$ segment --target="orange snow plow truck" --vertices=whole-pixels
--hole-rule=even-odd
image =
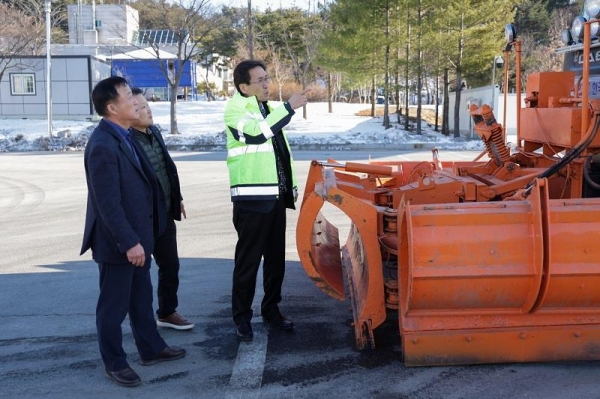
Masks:
[[[470,106],[474,130],[485,144],[484,153],[473,162],[441,162],[435,149],[431,161],[349,163],[313,161],[310,167],[296,231],[297,248],[304,270],[319,288],[333,298],[351,301],[357,348],[375,347],[374,330],[397,311],[403,359],[407,366],[600,359],[600,133],[600,56],[600,40],[591,38],[589,20],[599,17],[586,9],[587,15],[577,17],[571,29],[564,32],[565,69],[561,72],[543,72],[530,75],[518,110],[517,145],[512,150],[507,146],[503,126],[496,121],[490,106]],[[322,208],[326,202],[342,211],[351,221],[346,244],[341,247],[337,228],[323,216]],[[520,94],[520,43],[511,24],[506,26],[507,44],[504,60],[514,51],[517,90]],[[504,78],[506,83],[510,64],[505,61]]]

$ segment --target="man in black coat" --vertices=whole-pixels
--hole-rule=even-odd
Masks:
[[[132,93],[138,104],[139,117],[132,123],[131,130],[134,138],[139,145],[141,154],[151,166],[160,186],[159,194],[164,202],[166,207],[159,211],[159,217],[165,220],[166,226],[165,232],[156,237],[153,255],[158,267],[158,287],[157,291],[158,301],[157,314],[158,318],[157,325],[178,330],[189,330],[195,326],[176,311],[178,304],[179,270],[180,266],[177,245],[175,220],[181,221],[181,215],[186,216],[181,194],[179,179],[176,166],[168,152],[162,136],[157,127],[153,125],[152,113],[147,101],[141,89],[132,87]]]
[[[133,96],[127,83],[122,77],[111,77],[99,82],[92,91],[92,100],[97,113],[103,118],[92,134],[85,149],[84,160],[88,194],[86,218],[81,254],[91,248],[93,258],[99,266],[99,286],[100,290],[96,311],[96,322],[100,351],[105,367],[105,374],[119,385],[130,387],[139,385],[141,380],[128,364],[122,345],[122,323],[128,313],[133,334],[142,365],[150,365],[162,361],[183,358],[186,353],[184,349],[167,346],[158,333],[152,310],[152,285],[149,271],[155,236],[161,234],[165,227],[157,217],[157,211],[160,207],[157,182],[148,164],[135,150],[128,127],[139,116],[137,101]]]

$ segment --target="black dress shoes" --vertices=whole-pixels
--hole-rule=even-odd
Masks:
[[[253,339],[253,333],[252,328],[250,322],[244,321],[237,325],[237,330],[236,332],[238,340],[243,341],[252,341]]]
[[[288,319],[280,313],[276,313],[276,314],[268,316],[263,316],[263,323],[269,327],[280,330],[286,331],[290,331],[294,329],[294,323]]]
[[[128,367],[118,371],[110,371],[105,369],[106,376],[113,380],[117,384],[124,387],[133,387],[141,385],[141,379],[134,370]]]
[[[185,349],[173,346],[173,347],[167,346],[164,350],[159,353],[156,357],[148,359],[140,359],[140,364],[144,366],[148,366],[153,365],[160,362],[176,360],[185,357],[186,353]]]

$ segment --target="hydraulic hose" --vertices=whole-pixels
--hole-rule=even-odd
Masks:
[[[600,191],[600,184],[597,183],[591,178],[590,173],[592,156],[591,155],[587,157],[584,164],[584,168],[583,172],[585,180],[590,186],[596,190]]]

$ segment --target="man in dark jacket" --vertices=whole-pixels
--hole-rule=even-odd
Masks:
[[[96,311],[96,323],[100,351],[105,367],[105,374],[119,385],[129,387],[137,386],[142,382],[136,372],[128,364],[122,345],[122,323],[128,314],[141,365],[151,365],[162,361],[183,358],[187,352],[183,349],[168,346],[158,333],[152,310],[152,287],[150,275],[150,255],[154,249],[154,237],[164,231],[164,224],[156,217],[159,207],[158,184],[150,167],[135,149],[128,129],[133,121],[138,118],[138,105],[126,81],[120,77],[111,77],[99,82],[92,91],[92,100],[97,113],[103,118],[92,134],[85,149],[84,160],[88,194],[86,218],[81,254],[91,248],[93,258],[99,266],[99,295]]]
[[[159,217],[165,220],[166,226],[165,232],[156,237],[153,255],[158,266],[158,285],[157,294],[158,298],[157,321],[158,326],[172,328],[178,330],[189,330],[195,326],[176,311],[178,304],[177,294],[179,283],[179,270],[180,266],[177,247],[176,230],[175,220],[181,221],[181,215],[186,216],[181,194],[179,179],[176,166],[169,154],[163,139],[157,127],[153,125],[152,113],[147,101],[140,88],[132,88],[132,94],[138,103],[139,117],[132,123],[131,130],[134,138],[138,142],[142,154],[151,166],[160,186],[159,194],[164,198],[165,207],[159,211]]]

